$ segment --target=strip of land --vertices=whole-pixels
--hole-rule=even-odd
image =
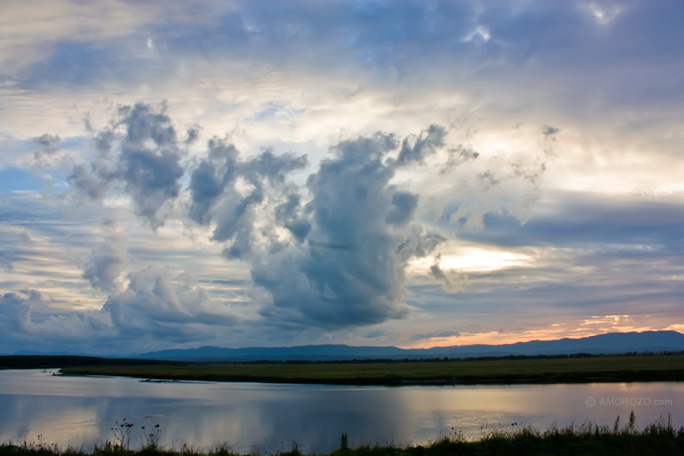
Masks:
[[[75,366],[61,369],[61,373],[67,375],[96,375],[125,376],[153,380],[186,380],[209,381],[325,384],[378,385],[437,384],[501,384],[524,383],[570,383],[656,381],[684,381],[684,353],[674,354],[568,357],[549,357],[393,362],[298,363],[256,363],[236,364],[220,363],[194,364],[190,363],[159,365],[152,364]]]

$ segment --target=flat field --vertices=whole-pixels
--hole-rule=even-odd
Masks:
[[[468,384],[485,383],[555,383],[645,381],[684,381],[684,354],[660,354],[656,355],[632,355],[610,356],[509,358],[431,361],[389,362],[299,363],[189,363],[169,365],[101,365],[63,368],[61,372],[66,375],[100,375],[127,376],[147,379],[295,383],[400,385],[404,384],[459,383]]]

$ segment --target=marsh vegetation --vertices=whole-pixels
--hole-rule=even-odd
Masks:
[[[297,363],[289,362],[273,363],[191,363],[177,364],[97,365],[62,368],[61,373],[71,375],[101,375],[126,376],[147,379],[163,379],[252,382],[387,385],[445,383],[470,384],[609,382],[638,381],[684,381],[684,354],[675,354],[603,356],[527,357],[510,357],[487,359],[444,360],[391,362]]]
[[[590,423],[562,428],[552,427],[545,431],[540,431],[527,427],[513,431],[501,430],[489,433],[481,439],[474,441],[466,440],[456,431],[437,441],[423,445],[406,446],[384,445],[349,447],[346,432],[341,433],[339,449],[325,454],[332,456],[432,456],[455,455],[569,455],[684,455],[684,428],[675,429],[669,420],[652,424],[641,430],[635,429],[633,412],[628,422],[621,426],[618,418],[612,427],[595,425]],[[160,447],[154,435],[139,449],[129,449],[127,438],[131,436],[125,430],[123,434],[117,434],[115,440],[95,447],[91,450],[72,448],[61,449],[41,441],[17,444],[7,443],[0,445],[0,454],[22,456],[106,456],[110,455],[129,456],[249,456],[235,451],[227,444],[218,445],[204,452],[185,445],[178,449]],[[301,447],[294,441],[290,448],[272,454],[278,456],[304,456]],[[124,425],[124,429],[131,429],[130,423],[118,423]],[[264,456],[259,453],[251,453],[250,456]]]

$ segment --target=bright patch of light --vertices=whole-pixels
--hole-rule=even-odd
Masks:
[[[532,262],[529,256],[517,253],[506,251],[490,250],[474,247],[460,248],[457,253],[442,253],[439,262],[440,269],[447,271],[468,272],[487,272],[523,266]],[[435,257],[427,257],[415,260],[409,265],[409,271],[417,273],[426,273],[435,262]]]
[[[478,25],[474,31],[467,35],[463,40],[469,42],[478,41],[485,42],[490,41],[491,35],[488,29],[482,25]]]
[[[602,25],[606,25],[613,21],[621,11],[620,7],[616,5],[609,7],[605,5],[600,5],[596,3],[589,5],[589,9],[592,14],[598,23]]]
[[[485,272],[525,265],[529,260],[529,256],[503,251],[494,251],[475,248],[470,248],[457,255],[442,255],[440,264],[442,268],[452,270]]]

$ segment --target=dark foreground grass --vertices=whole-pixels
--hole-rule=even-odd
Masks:
[[[72,375],[103,375],[126,376],[150,379],[222,381],[288,383],[350,384],[365,385],[396,385],[422,383],[454,383],[465,384],[488,383],[551,383],[637,381],[684,381],[684,354],[660,354],[656,355],[627,355],[617,356],[514,358],[405,362],[312,363],[298,364],[291,363],[203,364],[88,366],[64,368],[61,373]]]
[[[339,449],[327,454],[331,456],[407,456],[492,455],[621,455],[684,455],[684,427],[677,430],[669,423],[659,423],[648,426],[642,430],[635,430],[632,422],[619,430],[617,424],[612,428],[587,424],[578,427],[552,428],[543,432],[528,428],[512,432],[496,431],[477,441],[468,441],[458,436],[443,439],[429,444],[405,447],[391,446],[362,446],[354,448],[348,448],[346,434],[342,434]],[[0,455],[73,456],[99,455],[138,456],[247,456],[231,451],[229,446],[223,445],[209,451],[198,451],[185,446],[179,450],[168,449],[152,444],[138,450],[129,450],[119,444],[108,443],[91,451],[70,448],[62,450],[53,445],[24,443],[19,445],[8,444],[0,445]],[[304,452],[295,444],[291,450],[276,452],[273,456],[304,456]]]

